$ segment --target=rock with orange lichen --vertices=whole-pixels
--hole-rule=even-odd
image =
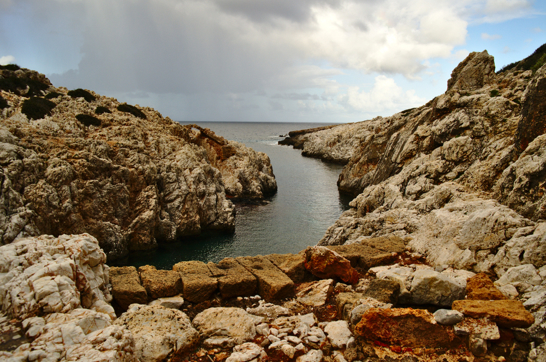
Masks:
[[[308,247],[305,251],[305,268],[317,277],[324,279],[332,278],[333,279],[338,279],[346,283],[355,284],[359,281],[359,274],[351,265],[350,261],[334,251],[322,246],[315,246],[313,247]]]
[[[490,278],[484,273],[479,273],[472,277],[467,280],[466,291],[466,299],[475,300],[500,300],[507,299],[505,295],[496,288]]]
[[[534,324],[535,319],[533,315],[527,311],[521,302],[516,300],[458,300],[453,303],[452,309],[460,311],[466,316],[474,318],[481,318],[486,317],[490,320],[496,323],[501,327],[510,328],[527,328]]]
[[[452,349],[457,348],[464,344],[464,339],[454,334],[453,329],[436,323],[433,314],[425,310],[406,308],[383,309],[377,308],[371,308],[363,314],[361,321],[355,326],[355,334],[358,335],[371,342],[377,342],[390,345],[413,348],[443,348]]]

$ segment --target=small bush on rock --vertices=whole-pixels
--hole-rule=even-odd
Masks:
[[[0,110],[1,110],[8,107],[9,106],[7,102],[4,98],[0,96]]]
[[[87,102],[91,102],[95,100],[97,98],[89,92],[81,88],[79,89],[72,90],[68,92],[68,95],[72,97],[72,98],[76,98],[83,97]]]
[[[32,97],[23,102],[22,113],[26,115],[30,119],[39,119],[43,118],[47,115],[51,115],[51,111],[56,105],[56,104],[46,99],[38,97]]]
[[[132,114],[132,115],[143,119],[147,119],[146,115],[140,110],[137,108],[131,105],[124,103],[125,104],[121,104],[116,108],[120,111]]]
[[[62,94],[57,92],[52,92],[48,93],[45,97],[47,99],[54,99],[59,97],[63,95]]]
[[[107,108],[103,106],[99,106],[95,109],[95,113],[98,115],[105,113],[111,113],[111,111]]]
[[[21,69],[17,64],[8,64],[6,65],[0,65],[0,70],[6,70],[15,71]]]
[[[490,91],[490,96],[493,97],[497,97],[499,95],[499,91],[495,89]]]
[[[83,114],[80,114],[76,115],[77,120],[83,124],[88,127],[92,125],[97,127],[101,125],[101,120],[95,117],[89,115]]]
[[[4,72],[3,77],[0,78],[0,89],[9,92],[16,94],[20,96],[41,96],[43,91],[47,90],[49,87],[49,85],[33,79],[27,78],[19,78],[15,76],[13,72],[9,71],[8,72]]]

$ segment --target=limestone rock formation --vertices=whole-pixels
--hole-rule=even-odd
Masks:
[[[97,240],[88,234],[81,235],[63,235],[57,238],[43,235],[37,238],[24,238],[3,247],[0,256],[0,304],[3,312],[13,318],[24,319],[51,313],[67,313],[79,307],[92,308],[98,311],[114,316],[114,311],[108,303],[112,300],[109,289],[109,273],[108,268],[105,264],[106,256],[99,247]]]
[[[276,193],[276,184],[268,156],[237,143],[229,141],[197,126],[182,126],[152,109],[121,104],[114,99],[83,90],[73,91],[53,87],[44,76],[32,71],[0,69],[0,78],[17,77],[17,81],[30,84],[26,90],[3,87],[0,91],[7,104],[0,114],[0,205],[0,243],[7,244],[19,237],[46,234],[58,235],[88,232],[98,239],[102,248],[112,260],[124,256],[131,250],[147,250],[155,247],[158,241],[172,241],[182,236],[197,234],[203,229],[229,231],[234,229],[234,206],[228,198],[260,198]],[[40,107],[37,101],[47,102],[49,111],[40,115],[30,112]]]

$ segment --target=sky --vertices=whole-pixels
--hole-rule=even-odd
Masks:
[[[131,104],[153,107],[164,115],[181,122],[239,121],[244,122],[310,122],[341,123],[361,121],[378,116],[388,116],[405,109],[422,105],[445,91],[451,72],[470,52],[487,50],[495,59],[497,70],[507,64],[525,58],[546,41],[546,0],[184,0],[0,0],[0,64],[13,63],[46,74],[55,86],[89,89]]]

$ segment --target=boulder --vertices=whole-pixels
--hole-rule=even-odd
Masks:
[[[100,248],[97,240],[89,234],[63,235],[56,237],[45,235],[38,237],[21,238],[11,244],[0,246],[0,304],[2,312],[13,318],[23,319],[45,313],[67,313],[73,309],[81,307],[90,308],[98,308],[115,318],[114,310],[108,304],[112,299],[109,289],[109,269],[105,264],[106,256]]]
[[[140,306],[129,311],[121,315],[115,322],[116,325],[125,327],[130,330],[135,339],[135,354],[139,360],[144,362],[153,361],[162,361],[171,356],[186,351],[195,345],[199,340],[199,334],[193,326],[190,320],[186,314],[180,311],[159,306]]]
[[[459,311],[468,317],[477,318],[487,318],[496,323],[501,327],[510,328],[526,328],[531,326],[534,322],[534,318],[532,314],[528,312],[520,301],[514,300],[494,300],[490,301],[480,300],[458,300],[453,302],[452,309]]]
[[[538,285],[542,283],[542,279],[538,273],[537,269],[531,264],[525,264],[523,265],[516,266],[507,270],[494,284],[500,286],[507,284],[511,284],[517,287],[521,285],[529,284],[532,285]]]
[[[413,303],[418,304],[429,304],[441,306],[451,306],[454,300],[463,299],[465,294],[465,285],[459,281],[448,277],[444,274],[435,271],[430,269],[420,269],[415,272],[413,276],[413,280],[411,284],[411,294]]]
[[[323,359],[323,354],[322,350],[311,350],[307,353],[297,358],[296,362],[321,362]]]
[[[471,318],[466,318],[454,326],[454,332],[459,335],[469,335],[473,336],[478,337],[485,340],[496,340],[500,338],[500,333],[497,324],[491,321],[487,318],[481,318],[477,319]]]
[[[174,296],[180,294],[182,291],[182,282],[179,273],[172,270],[158,270],[153,266],[148,265],[140,267],[138,269],[142,285],[146,290],[151,299],[155,299]]]
[[[204,339],[211,339],[220,337],[226,339],[227,345],[231,346],[238,345],[251,340],[256,336],[255,318],[242,309],[238,308],[231,308],[219,307],[217,308],[209,308],[198,314],[193,320],[193,324],[197,329]]]
[[[473,300],[498,300],[507,299],[505,295],[496,288],[490,278],[484,273],[479,273],[472,277],[467,280],[466,291],[466,299]]]
[[[135,341],[133,335],[125,326],[113,325],[110,316],[87,309],[78,308],[66,313],[56,313],[50,314],[41,319],[43,323],[38,332],[32,334],[32,338],[11,353],[7,352],[0,352],[0,359],[10,361],[81,361],[85,362],[100,361],[135,362],[139,359],[135,354]]]
[[[455,310],[439,309],[432,315],[434,315],[434,319],[440,324],[445,325],[453,325],[463,321],[464,317],[464,315],[460,312]]]
[[[129,266],[125,267],[110,267],[110,279],[112,287],[112,294],[114,299],[123,310],[127,310],[130,304],[136,303],[141,304],[146,304],[148,301],[148,296],[145,288],[141,285],[138,273],[135,267]]]
[[[448,81],[448,90],[470,91],[481,88],[485,85],[494,81],[495,79],[495,67],[494,58],[489,55],[487,51],[480,52],[482,53],[474,52],[470,53],[452,72],[451,77]]]
[[[343,320],[339,321],[333,321],[328,323],[324,329],[324,331],[328,337],[333,347],[339,349],[346,348],[349,340],[352,336],[349,326],[347,322]]]
[[[316,307],[324,305],[333,292],[333,285],[334,281],[331,279],[325,279],[319,281],[304,283],[298,286],[296,290],[296,297],[297,301],[303,304],[310,306]]]
[[[388,345],[416,348],[456,348],[463,344],[464,340],[454,334],[451,328],[440,325],[435,322],[434,317],[431,313],[425,310],[406,308],[398,308],[388,309],[370,308],[362,317],[361,321],[356,325],[354,333],[369,341],[379,341]]]
[[[301,252],[296,254],[270,254],[266,256],[266,257],[291,279],[295,283],[302,283],[311,281],[316,278],[305,268],[305,255]]]
[[[223,298],[228,298],[236,296],[247,296],[254,295],[257,287],[257,278],[233,258],[226,258],[215,264],[210,261],[207,265],[211,273],[212,277],[216,277],[218,281],[218,286],[220,293]]]
[[[396,304],[400,293],[400,284],[396,281],[391,280],[387,279],[373,279],[368,286],[362,293],[363,297],[373,298],[374,299],[384,303]]]
[[[350,261],[333,251],[323,246],[316,246],[312,247],[308,247],[305,251],[305,267],[314,275],[322,279],[327,279],[329,278],[338,279],[346,283],[355,284],[358,282],[360,276],[358,272],[351,266]]]
[[[148,304],[151,305],[157,305],[162,306],[166,308],[179,309],[183,306],[184,302],[183,298],[179,296],[173,296],[175,297],[160,298],[153,301]]]
[[[173,270],[179,273],[181,277],[183,294],[186,299],[194,303],[199,303],[208,300],[217,289],[218,285],[217,279],[213,277],[211,272],[206,263],[199,261],[187,261],[183,262],[179,262],[173,266]]]
[[[265,360],[266,354],[263,348],[251,342],[246,342],[233,348],[233,352],[226,360],[226,362],[238,362],[255,361],[257,362]]]
[[[266,318],[268,320],[276,319],[277,317],[285,315],[290,315],[291,311],[287,308],[277,305],[270,303],[266,303],[262,300],[260,300],[259,305],[253,308],[247,308],[246,311],[250,314]]]
[[[361,319],[363,314],[368,310],[372,308],[380,308],[384,309],[392,307],[392,304],[384,303],[372,298],[367,297],[357,301],[361,304],[356,305],[352,310],[350,314],[350,321],[353,326],[357,324]]]
[[[262,256],[256,256],[252,257],[239,257],[235,259],[255,276],[258,282],[258,292],[265,300],[275,300],[290,297],[294,295],[294,284],[292,280],[272,263],[270,260]]]

